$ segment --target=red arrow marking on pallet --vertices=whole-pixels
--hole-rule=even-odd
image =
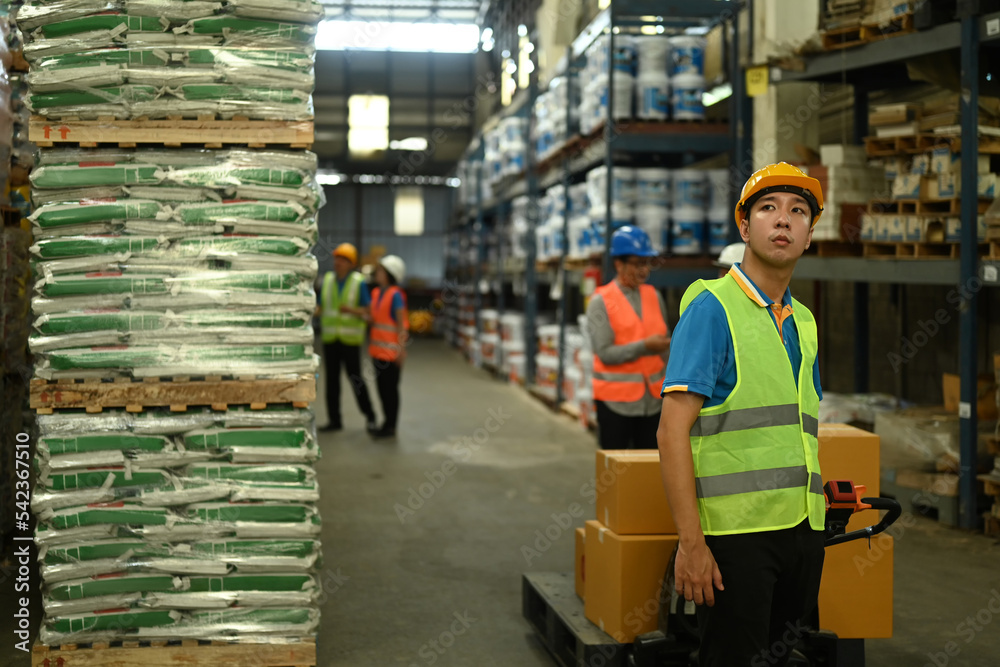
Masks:
[[[51,127],[47,125],[43,127],[44,135],[45,140],[50,138]],[[48,667],[47,665],[44,667]]]
[[[64,658],[60,657],[58,657],[56,661],[56,663],[57,667],[63,667],[65,663],[65,662]]]
[[[68,135],[70,131],[70,129],[65,126],[61,126],[59,130],[62,140],[66,140]]]

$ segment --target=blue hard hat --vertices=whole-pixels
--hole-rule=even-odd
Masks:
[[[625,256],[654,257],[658,255],[652,245],[650,238],[646,232],[637,226],[625,225],[614,231],[611,242],[611,257]]]

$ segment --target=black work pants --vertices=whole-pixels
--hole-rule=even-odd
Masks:
[[[383,428],[392,431],[396,429],[400,407],[399,386],[401,375],[401,365],[396,362],[373,359],[376,375],[376,382],[385,418]]]
[[[595,401],[598,430],[599,445],[601,449],[657,449],[656,435],[660,418],[659,414],[648,416],[623,416],[613,411],[602,401]]]
[[[375,415],[365,382],[361,372],[360,346],[347,345],[339,342],[323,344],[326,373],[326,389],[327,407],[330,424],[334,426],[342,426],[340,403],[341,389],[341,366],[345,369],[359,409],[369,422],[375,421]]]
[[[698,607],[698,619],[702,634],[699,667],[782,667],[786,664],[794,647],[807,631],[802,619],[810,619],[817,606],[824,556],[824,533],[811,529],[807,520],[793,528],[775,531],[706,537],[706,541],[719,567],[725,591],[715,590],[715,605]]]

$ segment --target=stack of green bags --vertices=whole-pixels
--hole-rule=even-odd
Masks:
[[[319,614],[321,552],[319,540],[320,520],[316,505],[319,495],[312,464],[319,457],[311,411],[279,407],[260,411],[236,409],[221,413],[201,410],[180,414],[152,412],[137,415],[113,410],[100,415],[60,414],[39,417],[40,436],[35,461],[37,484],[33,499],[45,614],[39,638],[48,644],[133,638],[154,639],[187,638],[222,639],[307,635],[316,631]]]
[[[34,113],[54,119],[66,117],[93,118],[109,116],[120,118],[215,115],[226,119],[235,115],[261,119],[306,120],[313,118],[312,104],[315,25],[323,18],[323,6],[315,0],[225,0],[216,2],[199,0],[66,0],[26,4],[16,17],[25,37],[24,55],[33,67],[28,79],[31,91],[27,102]]]
[[[43,151],[31,178],[37,207],[31,217],[35,241],[31,249],[34,260],[33,332],[29,343],[38,360],[34,374],[41,378],[252,374],[263,376],[314,372],[312,317],[317,260],[309,251],[317,236],[317,211],[324,202],[322,190],[315,180],[316,156],[305,151],[201,150],[56,149]]]

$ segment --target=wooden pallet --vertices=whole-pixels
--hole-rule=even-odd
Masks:
[[[866,24],[862,26],[862,36],[865,43],[877,41],[907,34],[915,32],[914,19],[913,14],[907,13],[899,16],[884,24],[879,25],[871,24]]]
[[[522,576],[522,614],[560,667],[588,667],[598,665],[609,667],[624,667],[627,663],[628,645],[620,644],[585,618],[583,603],[575,594],[573,573],[527,573]]]
[[[896,499],[899,503],[904,514],[918,515],[937,520],[941,523],[953,527],[957,526],[959,521],[959,497],[937,495],[923,490],[900,486],[883,478],[880,482],[880,490],[883,495]]]
[[[864,247],[861,243],[844,241],[824,240],[813,241],[809,250],[809,254],[813,254],[820,257],[858,257],[863,256],[863,251]]]
[[[113,145],[124,148],[133,148],[141,144],[174,147],[198,145],[207,148],[220,148],[226,145],[243,145],[253,148],[269,146],[285,146],[293,148],[309,148],[314,140],[314,125],[312,121],[277,121],[236,118],[229,120],[217,120],[213,117],[200,117],[195,120],[176,118],[161,120],[138,119],[134,120],[118,120],[111,118],[92,120],[69,119],[58,121],[52,121],[34,115],[29,122],[29,140],[43,148],[68,144],[90,147]]]
[[[186,377],[133,379],[129,378],[115,378],[112,382],[99,379],[67,380],[31,379],[29,406],[40,414],[50,414],[56,409],[84,409],[89,413],[100,413],[104,408],[123,407],[129,412],[139,412],[150,407],[169,407],[171,411],[185,411],[192,406],[209,406],[213,409],[223,411],[234,405],[249,405],[251,409],[264,409],[270,404],[291,404],[295,407],[305,407],[316,398],[315,376],[311,374],[284,378],[262,378],[255,376],[225,379],[220,376],[208,376],[198,379]]]
[[[858,25],[854,25],[828,30],[822,33],[822,37],[823,49],[827,51],[837,50],[859,46],[865,43],[863,26]]]
[[[961,138],[957,136],[931,133],[920,133],[920,134],[892,137],[879,137],[873,136],[865,138],[866,154],[870,157],[881,157],[910,154],[919,154],[928,152],[939,147],[947,147],[953,152],[957,153],[961,152]],[[1000,154],[1000,137],[981,135],[978,142],[978,149],[981,154]]]
[[[983,515],[984,524],[983,529],[985,536],[993,538],[1000,538],[1000,518],[994,516],[991,512],[987,511]]]
[[[873,259],[915,259],[919,260],[936,259],[959,259],[961,251],[961,243],[901,242],[889,242],[875,241],[873,242],[863,242],[863,257]],[[981,255],[986,252],[986,244],[981,244],[977,255]]]
[[[274,643],[236,643],[187,639],[179,640],[154,640],[99,642],[88,644],[66,644],[54,648],[37,643],[32,647],[31,667],[123,667],[130,666],[155,667],[216,667],[226,665],[252,665],[256,667],[313,667],[317,665],[315,636],[290,640],[278,640]]]
[[[873,200],[868,203],[868,214],[906,214],[940,218],[947,217],[957,217],[961,215],[961,196],[936,200],[899,199],[893,200]],[[977,205],[977,213],[980,215],[984,214],[993,200],[987,199],[979,199]]]

